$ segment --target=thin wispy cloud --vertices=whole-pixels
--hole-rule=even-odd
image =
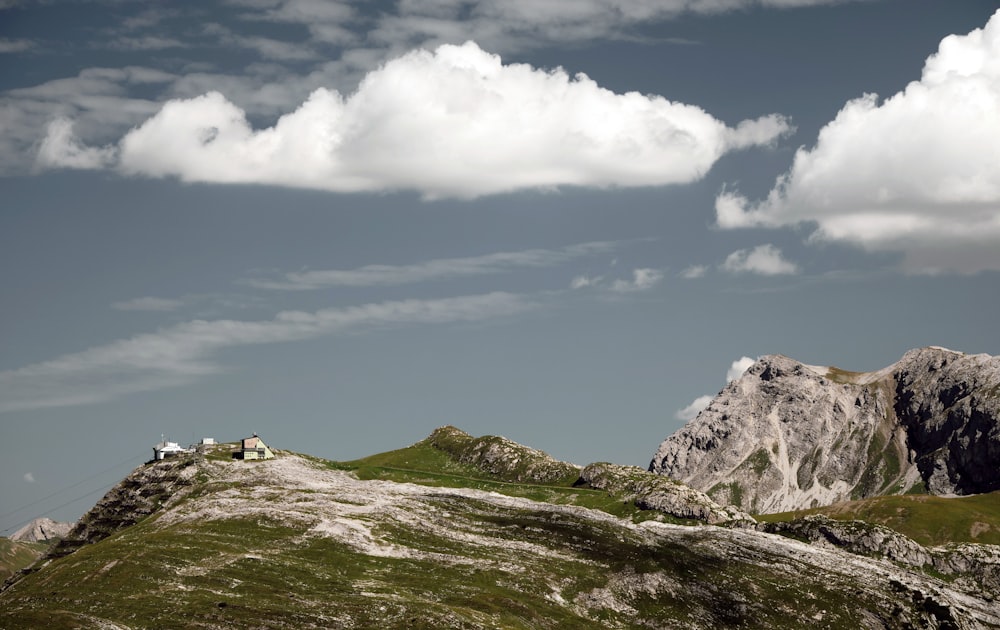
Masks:
[[[708,271],[708,267],[704,265],[693,265],[686,268],[679,273],[679,277],[686,279],[696,279],[704,277]]]
[[[173,311],[183,306],[184,302],[181,300],[162,298],[147,296],[113,303],[111,308],[124,311],[143,311],[164,312]]]
[[[314,311],[283,311],[270,320],[248,321],[230,320],[195,320],[17,369],[0,372],[0,412],[100,403],[134,393],[184,385],[225,370],[225,366],[214,359],[217,353],[227,348],[291,342],[388,326],[423,325],[482,321],[515,315],[538,307],[530,296],[496,292],[487,294],[438,299],[393,301]]]
[[[624,293],[646,291],[650,290],[662,281],[664,275],[661,270],[649,268],[638,268],[633,270],[632,280],[618,279],[611,284],[610,289],[615,292]]]
[[[570,283],[570,289],[577,290],[598,285],[603,281],[603,276],[592,276],[584,274],[573,277]]]
[[[487,254],[482,256],[438,259],[407,265],[369,265],[353,269],[314,270],[288,273],[276,280],[255,278],[242,280],[242,284],[264,289],[294,291],[313,290],[331,287],[363,287],[400,285],[454,278],[503,273],[525,268],[543,268],[565,264],[578,259],[614,251],[621,246],[623,242],[600,241],[576,244],[558,249],[535,249]]]
[[[790,275],[798,273],[799,269],[797,265],[785,259],[780,249],[770,244],[766,244],[750,249],[741,249],[730,254],[719,268],[730,273],[749,273],[768,276],[785,275]]]
[[[574,277],[570,283],[570,289],[577,290],[588,288],[598,289],[620,294],[643,292],[651,289],[658,285],[664,278],[664,274],[662,270],[651,268],[637,268],[632,271],[632,278],[616,278],[612,280],[604,275],[592,275],[582,274]],[[617,266],[617,259],[611,262],[612,267]]]
[[[16,39],[0,38],[0,54],[9,53],[17,53],[30,50],[36,47],[36,43],[34,41],[26,39]]]

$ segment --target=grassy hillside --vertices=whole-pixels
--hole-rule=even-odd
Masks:
[[[418,471],[407,466],[451,466],[420,445],[351,465],[376,477],[366,482],[323,461],[285,453],[270,462],[201,460],[147,464],[130,478],[156,480],[156,487],[129,482],[91,517],[111,522],[146,492],[163,498],[160,509],[119,530],[109,523],[110,536],[56,559],[0,594],[0,627],[7,628],[309,628],[472,628],[795,627],[858,628],[876,623],[896,628],[964,617],[975,604],[975,619],[987,618],[986,605],[948,595],[949,585],[893,566],[853,557],[743,530],[641,523],[575,507],[515,499],[518,492],[550,491],[590,497],[594,491],[479,479],[488,488],[503,488],[511,494],[481,491],[436,482],[474,478],[451,473]],[[391,483],[383,479],[397,474],[427,477],[438,487]]]
[[[44,543],[29,543],[13,541],[5,537],[0,537],[0,583],[19,570],[30,565],[43,554],[48,545]]]
[[[408,447],[374,455],[353,461],[325,463],[332,469],[351,471],[364,480],[381,480],[412,483],[436,487],[468,488],[561,505],[579,505],[639,521],[658,517],[655,512],[638,509],[633,503],[603,491],[576,486],[579,477],[579,470],[569,465],[565,472],[553,476],[553,480],[543,483],[526,483],[520,480],[529,458],[538,457],[533,450],[510,470],[489,471],[478,465],[460,461],[479,444],[498,439],[494,437],[474,438],[452,427],[443,427],[428,438]],[[678,519],[670,519],[659,515],[660,520],[683,522]]]
[[[758,520],[770,522],[786,521],[812,514],[822,514],[838,520],[861,520],[886,526],[924,545],[939,545],[949,543],[967,542],[989,544],[1000,544],[1000,492],[986,494],[951,498],[926,495],[910,495],[877,497],[806,510],[757,516]]]

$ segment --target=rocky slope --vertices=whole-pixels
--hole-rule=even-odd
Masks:
[[[943,495],[982,493],[1000,488],[1000,357],[968,355],[939,348],[926,348],[908,352],[898,363],[873,373],[853,373],[834,368],[809,366],[780,355],[764,356],[728,386],[693,420],[661,444],[650,463],[650,470],[679,480],[706,493],[720,503],[736,505],[754,513],[789,511],[851,499],[916,491]]]
[[[468,465],[476,471],[501,481],[581,487],[586,487],[607,492],[614,499],[630,503],[641,510],[656,512],[675,519],[700,521],[711,524],[735,520],[754,520],[751,516],[734,507],[720,505],[701,492],[677,482],[635,467],[604,463],[594,463],[582,468],[573,464],[556,460],[546,453],[517,443],[500,436],[484,436],[476,438],[452,426],[437,428],[426,440],[419,443],[441,451],[455,462]]]
[[[687,526],[619,516],[577,505],[559,505],[507,494],[537,487],[493,481],[488,490],[363,479],[333,463],[287,453],[269,461],[247,462],[228,460],[222,455],[155,462],[142,466],[105,497],[69,536],[76,542],[0,592],[0,628],[258,627],[263,628],[625,628],[786,627],[869,628],[1000,628],[994,594],[956,579],[942,580],[912,566],[842,551],[744,527]],[[641,484],[651,476],[597,466],[587,475],[593,484]],[[559,489],[591,496],[597,489]],[[990,570],[988,553],[976,570]],[[455,474],[437,480],[455,485]]]
[[[35,519],[13,533],[10,537],[11,540],[22,542],[44,543],[62,538],[67,535],[75,524],[57,522],[45,517]]]
[[[945,576],[954,584],[960,585],[965,591],[977,593],[989,600],[1000,598],[1000,545],[955,544],[933,547],[925,547],[888,528],[858,520],[842,521],[822,516],[808,516],[804,518],[785,522],[761,523],[755,526],[758,530],[808,541],[813,544],[842,549],[855,554],[884,558],[898,564],[925,571],[932,571]]]

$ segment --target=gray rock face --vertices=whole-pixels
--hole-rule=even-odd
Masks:
[[[118,531],[132,525],[160,509],[179,490],[190,486],[192,477],[197,469],[193,458],[163,460],[152,465],[137,468],[98,501],[47,554],[50,559],[67,555],[86,545],[98,542]]]
[[[48,518],[39,518],[32,521],[16,531],[10,537],[11,540],[22,542],[46,542],[65,537],[73,527],[73,523],[63,523],[54,521]]]
[[[970,356],[933,349],[923,349],[907,353],[893,374],[896,384],[896,415],[906,429],[910,448],[916,453],[915,462],[929,490],[936,494],[977,494],[1000,489],[1000,358],[983,355]]]
[[[899,362],[880,371],[865,373],[848,372],[835,368],[808,366],[780,355],[764,356],[737,380],[732,382],[690,423],[661,443],[649,468],[705,492],[720,504],[733,504],[755,513],[779,512],[831,504],[837,501],[926,489],[935,494],[972,494],[1000,489],[1000,358],[987,355],[966,355],[937,347],[909,351]]]

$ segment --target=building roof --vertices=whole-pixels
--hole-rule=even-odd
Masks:
[[[186,450],[180,447],[178,443],[166,441],[161,442],[156,444],[153,448],[158,451],[164,451],[168,452],[175,451],[181,451]]]

